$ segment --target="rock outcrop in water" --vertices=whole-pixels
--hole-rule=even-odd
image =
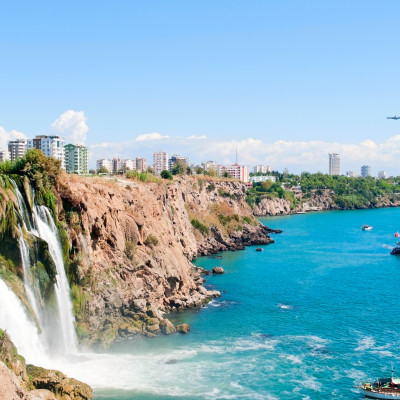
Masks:
[[[0,399],[9,400],[66,400],[92,400],[92,389],[87,385],[75,379],[67,377],[59,371],[49,370],[31,365],[26,366],[24,358],[18,354],[17,350],[5,331],[0,331]]]

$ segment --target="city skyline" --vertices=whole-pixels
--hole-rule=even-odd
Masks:
[[[153,151],[185,154],[191,159],[198,161],[219,156],[221,163],[233,163],[238,148],[240,163],[250,165],[265,164],[298,173],[304,170],[326,172],[326,154],[333,151],[342,155],[342,170],[358,170],[365,163],[373,164],[375,170],[384,169],[391,175],[400,175],[400,121],[385,119],[400,112],[397,95],[399,83],[397,71],[400,55],[392,50],[397,47],[398,27],[397,14],[400,4],[392,0],[379,4],[369,1],[323,3],[313,0],[305,4],[292,0],[281,4],[255,0],[244,3],[224,0],[217,2],[150,1],[145,3],[116,1],[114,5],[71,1],[68,9],[57,3],[9,2],[2,7],[4,18],[0,30],[0,50],[5,61],[0,67],[3,77],[0,104],[0,145],[21,135],[27,136],[60,134],[69,139],[71,143],[87,145],[92,159],[110,157],[128,158],[139,153],[150,160]]]

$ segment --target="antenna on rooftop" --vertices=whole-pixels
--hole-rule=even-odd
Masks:
[[[237,146],[236,148],[236,162],[234,163],[238,164],[238,157]]]

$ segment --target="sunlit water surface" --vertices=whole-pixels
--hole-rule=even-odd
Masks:
[[[221,297],[204,308],[170,316],[174,323],[188,322],[192,329],[189,335],[162,336],[154,339],[136,339],[117,343],[108,354],[80,356],[65,368],[70,375],[76,374],[95,388],[95,399],[254,399],[361,399],[359,392],[353,386],[368,378],[389,375],[392,361],[400,376],[400,322],[398,317],[400,286],[400,256],[391,256],[383,244],[394,245],[394,233],[400,229],[400,208],[356,211],[329,212],[261,219],[264,224],[285,231],[279,235],[273,235],[276,243],[263,247],[263,252],[256,252],[255,247],[250,247],[243,251],[222,253],[222,259],[207,257],[196,260],[195,264],[209,269],[217,265],[222,266],[227,274],[207,277],[207,285],[224,293]],[[375,228],[368,233],[360,230],[362,223],[371,225]]]

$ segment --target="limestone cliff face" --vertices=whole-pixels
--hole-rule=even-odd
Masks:
[[[158,332],[166,312],[177,309],[198,306],[220,293],[207,291],[203,285],[203,279],[194,269],[191,260],[201,254],[210,254],[220,250],[243,248],[244,245],[273,242],[268,236],[269,228],[262,227],[252,216],[252,211],[245,201],[245,188],[241,183],[232,181],[207,181],[195,178],[179,178],[172,182],[146,183],[124,180],[107,181],[99,178],[85,178],[65,176],[59,190],[58,215],[60,220],[64,221],[69,237],[71,264],[77,283],[72,289],[79,335],[83,341],[96,341],[106,345],[117,336],[143,333],[150,336]],[[191,220],[196,220],[203,231],[194,228]]]
[[[273,216],[280,215],[286,215],[292,213],[290,201],[285,199],[275,198],[269,199],[264,197],[259,203],[255,205],[253,211],[255,216],[264,216],[269,215]]]

